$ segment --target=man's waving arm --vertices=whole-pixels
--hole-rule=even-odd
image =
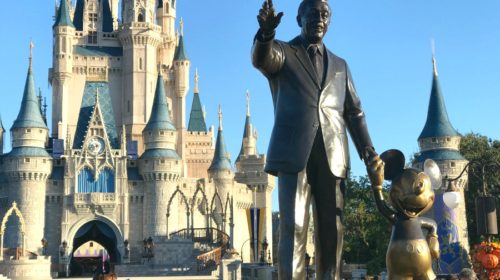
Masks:
[[[268,0],[264,2],[262,7],[259,11],[257,18],[259,25],[259,29],[254,39],[252,51],[252,62],[254,66],[267,76],[277,73],[283,65],[284,61],[284,55],[282,50],[278,43],[274,41],[275,30],[279,24],[283,15],[283,12],[276,14],[273,5],[272,0]]]

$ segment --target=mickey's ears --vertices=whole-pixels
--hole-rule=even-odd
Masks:
[[[393,180],[403,173],[405,164],[405,159],[404,154],[400,151],[396,149],[392,149],[384,152],[379,157],[384,161],[385,165],[384,170],[385,180]]]

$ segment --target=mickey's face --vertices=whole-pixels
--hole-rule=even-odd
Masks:
[[[432,189],[431,182],[428,175],[415,169],[405,169],[401,175],[393,181],[390,193],[390,197],[393,205],[397,210],[403,212],[408,218],[416,217],[425,212],[432,206],[435,197]]]

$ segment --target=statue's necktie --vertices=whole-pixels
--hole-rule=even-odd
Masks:
[[[309,57],[316,72],[318,78],[320,82],[322,82],[323,76],[323,68],[322,57],[320,53],[318,51],[318,46],[316,45],[310,45],[307,50]]]

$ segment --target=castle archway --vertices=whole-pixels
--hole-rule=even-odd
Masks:
[[[93,220],[82,225],[75,233],[72,244],[71,265],[71,275],[81,275],[81,272],[91,271],[90,267],[97,267],[102,264],[102,260],[109,260],[110,263],[119,263],[121,259],[121,254],[118,246],[120,238],[116,234],[112,227],[103,221]],[[88,252],[88,256],[81,248],[88,246],[88,245],[101,248],[98,252]]]

